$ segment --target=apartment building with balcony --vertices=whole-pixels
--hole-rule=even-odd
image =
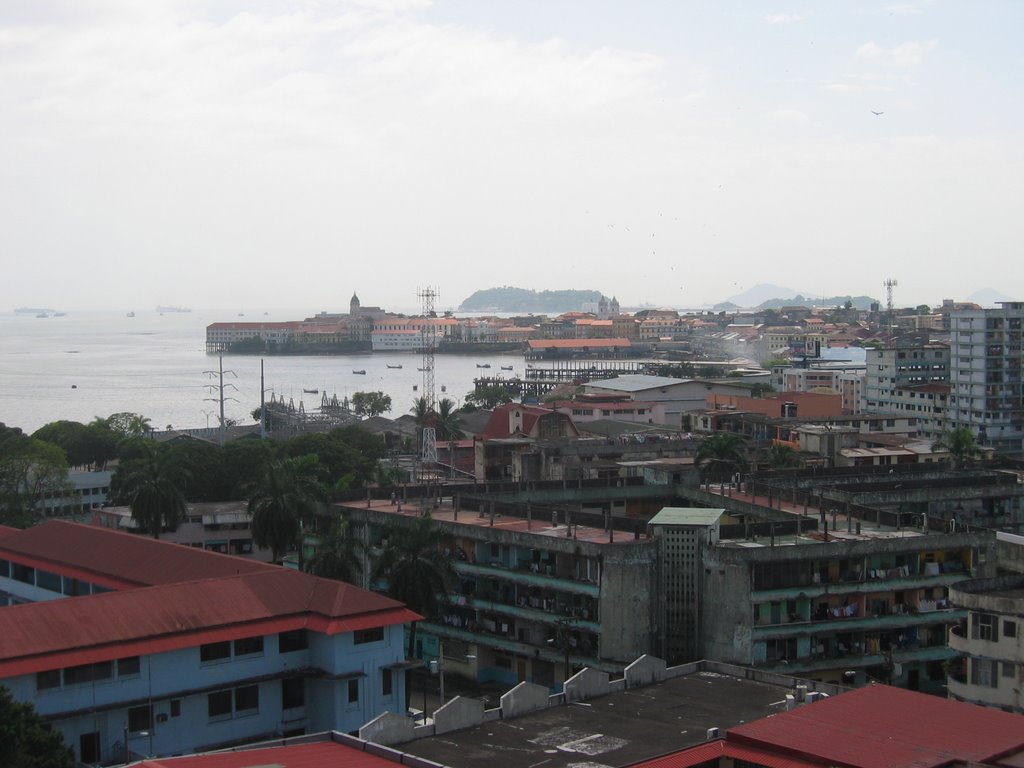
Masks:
[[[526,680],[554,689],[578,667],[588,666],[616,673],[632,660],[650,651],[653,621],[652,580],[657,558],[655,542],[631,532],[578,525],[564,506],[559,512],[541,506],[524,518],[497,514],[483,506],[479,511],[460,509],[456,506],[433,509],[432,518],[443,534],[445,550],[452,556],[457,577],[439,618],[418,624],[416,656],[426,659],[437,658],[443,641],[446,667],[479,680],[513,684]],[[384,550],[391,527],[413,525],[421,513],[418,509],[378,503],[366,508],[358,504],[342,505],[342,514],[370,545],[371,556]]]
[[[998,452],[1024,452],[1024,400],[1022,396],[1022,362],[1024,358],[1024,302],[1001,302],[1000,309],[982,309],[953,312],[950,317],[950,422],[953,426],[970,428],[976,435],[980,443],[991,446]]]
[[[950,602],[950,589],[968,578],[995,574],[995,535],[990,531],[951,534],[877,528],[858,520],[855,530],[754,539],[723,539],[705,550],[704,606],[702,616],[702,653],[704,657],[842,684],[862,684],[872,679],[921,691],[941,692],[946,677],[944,663],[957,658],[960,652],[947,646],[948,627],[967,618],[967,611]]]
[[[871,413],[882,413],[895,412],[898,408],[897,389],[920,385],[949,383],[950,377],[950,347],[939,344],[907,345],[898,344],[892,346],[866,350],[866,373],[863,388],[863,411]]]
[[[1024,681],[1024,575],[1016,574],[988,579],[978,579],[961,582],[950,588],[950,601],[968,615],[949,631],[949,646],[965,656],[950,668],[947,685],[950,698],[1024,714],[1024,697],[1021,692]]]

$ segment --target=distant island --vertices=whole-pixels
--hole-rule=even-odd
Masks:
[[[602,292],[594,290],[548,290],[540,291],[511,287],[498,287],[476,291],[459,305],[458,311],[467,312],[487,311],[537,313],[557,313],[581,310],[585,304],[596,304],[602,299]]]
[[[18,315],[29,314],[35,315],[46,314],[56,314],[57,310],[46,308],[21,307],[14,310],[14,313]]]
[[[189,313],[192,311],[190,308],[182,307],[170,306],[166,306],[158,305],[155,310],[159,313]]]
[[[805,297],[799,293],[789,298],[769,298],[753,306],[737,303],[734,299],[713,305],[713,309],[717,311],[731,311],[746,308],[757,310],[777,310],[785,307],[796,306],[817,307],[830,307],[845,306],[848,301],[853,308],[864,311],[870,310],[872,304],[880,303],[878,299],[868,296],[852,296],[848,295],[827,297]]]

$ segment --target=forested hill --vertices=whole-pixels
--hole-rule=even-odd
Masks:
[[[476,291],[461,303],[458,310],[464,312],[481,311],[555,313],[581,310],[585,302],[599,302],[602,296],[601,291],[589,290],[551,290],[537,291],[512,287],[497,287]]]

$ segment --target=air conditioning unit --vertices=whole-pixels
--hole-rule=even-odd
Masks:
[[[706,736],[707,740],[712,740],[720,738],[720,729],[717,727],[712,727],[707,729]]]

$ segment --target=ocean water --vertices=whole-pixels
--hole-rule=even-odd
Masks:
[[[205,352],[205,327],[212,322],[240,320],[233,312],[160,313],[138,310],[133,318],[122,312],[68,312],[65,317],[0,314],[0,422],[31,432],[49,422],[64,419],[84,422],[119,411],[137,412],[149,417],[155,429],[216,426],[219,406],[212,386],[218,379],[206,372],[218,370],[218,357]],[[421,357],[413,353],[370,353],[355,355],[315,356],[268,356],[264,358],[266,391],[304,404],[307,411],[318,407],[323,392],[349,397],[357,391],[382,391],[392,397],[392,418],[409,412],[422,389]],[[436,355],[435,384],[437,397],[448,397],[460,405],[478,375],[522,375],[525,365],[522,354],[474,356]],[[250,414],[260,403],[260,356],[223,356],[225,391],[225,415],[243,424],[255,423]],[[278,310],[264,316],[243,318],[250,321],[302,319],[313,312]],[[321,395],[304,394],[303,389],[319,389]],[[499,370],[503,366],[514,365],[513,372]],[[477,365],[490,364],[491,370],[480,370]],[[401,369],[387,369],[388,365],[402,365]],[[353,370],[365,370],[365,375],[354,374]]]

